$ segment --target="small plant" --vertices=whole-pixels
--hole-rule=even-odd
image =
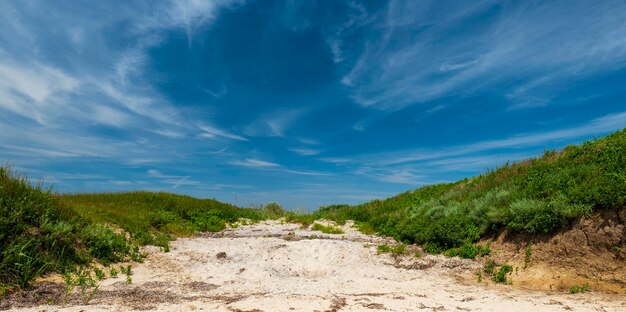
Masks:
[[[399,244],[391,248],[391,253],[394,255],[401,255],[405,253],[406,249],[406,245],[404,244]]]
[[[495,262],[494,260],[490,260],[486,262],[483,268],[483,272],[488,275],[490,276],[494,274],[495,266]]]
[[[469,259],[474,259],[477,255],[483,256],[487,256],[490,252],[490,243],[483,246],[481,245],[476,245],[468,243],[464,243],[461,247],[457,248],[452,248],[444,252],[445,257],[453,257],[458,256],[462,258]]]
[[[62,298],[62,303],[63,305],[67,304],[69,297],[77,285],[77,284],[71,273],[67,272],[63,274],[65,283],[64,292]]]
[[[420,252],[417,252],[414,254],[416,258],[420,258],[424,255]]]
[[[75,275],[71,273],[67,272],[64,275],[65,286],[64,293],[62,299],[62,304],[67,304],[69,297],[76,287],[79,286],[81,290],[81,296],[83,304],[88,304],[95,296],[100,285],[91,277],[90,271],[83,267],[80,267]]]
[[[105,274],[102,270],[98,268],[94,268],[94,273],[96,277],[96,279],[100,281],[104,279],[105,278]]]
[[[513,271],[513,269],[511,265],[505,264],[500,267],[500,268],[493,276],[493,280],[496,284],[500,283],[505,284],[509,284],[511,283],[510,279],[507,278],[507,275]]]
[[[110,272],[109,272],[111,277],[114,278],[116,278],[118,276],[118,272],[113,266],[110,270]]]
[[[477,277],[477,283],[482,283],[482,273],[480,272],[478,272],[476,273]]]
[[[129,276],[133,274],[132,271],[132,267],[130,264],[125,267],[124,266],[120,266],[120,271],[121,273],[126,275]]]
[[[126,281],[125,279],[126,284],[132,284],[132,277],[131,277],[133,274],[131,265],[127,265],[126,267],[120,267],[120,271],[124,274],[126,275]]]
[[[329,234],[344,234],[344,232],[341,228],[330,225],[323,225],[319,223],[315,223],[312,227],[312,230],[321,231],[322,233]]]
[[[585,283],[585,284],[581,286],[577,285],[572,286],[569,290],[571,294],[574,294],[587,292],[591,290],[591,288],[588,283]]]
[[[531,260],[532,252],[532,245],[529,244],[526,248],[525,251],[525,256],[523,269],[526,269],[528,266]]]
[[[377,254],[379,254],[390,253],[392,248],[392,247],[387,244],[377,245]]]

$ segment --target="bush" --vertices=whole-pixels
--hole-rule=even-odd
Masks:
[[[85,241],[89,254],[104,264],[121,261],[125,256],[130,254],[131,248],[127,242],[123,234],[116,234],[111,228],[101,225],[89,225],[85,231]]]

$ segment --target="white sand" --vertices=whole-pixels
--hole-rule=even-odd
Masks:
[[[269,221],[250,226],[228,229],[218,234],[172,241],[170,253],[164,253],[151,248],[144,264],[134,264],[133,284],[125,285],[122,277],[102,281],[99,297],[87,306],[70,306],[62,309],[57,306],[41,306],[27,310],[108,311],[123,311],[137,309],[154,309],[160,311],[357,311],[551,311],[626,311],[626,296],[606,295],[591,292],[577,295],[526,291],[503,285],[479,285],[475,281],[463,283],[451,276],[460,274],[468,276],[482,267],[471,260],[447,259],[441,256],[427,256],[418,258],[410,254],[399,260],[389,255],[377,255],[375,244],[385,243],[385,238],[363,235],[346,225],[344,235],[324,235],[325,239],[296,239],[305,236],[322,234],[316,231],[300,230],[298,225]],[[216,257],[221,252],[226,254],[225,258]],[[143,294],[136,290],[147,290]]]

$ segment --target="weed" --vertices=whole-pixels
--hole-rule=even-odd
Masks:
[[[387,244],[377,245],[377,254],[392,253],[390,254],[397,255],[401,255],[405,253],[406,251],[406,245],[404,244],[398,244],[394,246],[391,246]]]
[[[591,290],[591,288],[588,283],[583,284],[585,285],[579,286],[581,285],[576,285],[572,286],[569,290],[571,294],[582,293],[587,292]]]
[[[524,264],[523,269],[526,269],[528,266],[531,260],[532,252],[532,245],[530,244],[526,247],[525,252]]]
[[[111,277],[114,278],[116,278],[118,276],[118,272],[115,268],[111,267],[110,272],[109,272]]]
[[[104,273],[101,269],[97,268],[94,268],[93,270],[97,280],[101,281],[102,280],[105,278],[105,274]]]
[[[69,297],[76,287],[80,287],[81,292],[81,296],[83,304],[88,304],[95,296],[100,285],[92,278],[89,270],[83,267],[82,267],[77,270],[78,271],[74,274],[68,272],[64,273],[64,278],[65,284],[64,293],[62,297],[62,302],[64,305],[67,304]]]
[[[480,245],[476,245],[468,243],[464,243],[461,247],[455,248],[450,249],[444,252],[444,256],[451,257],[458,256],[462,258],[469,259],[474,259],[477,255],[483,256],[487,256],[490,252],[490,243],[484,246]]]
[[[483,268],[483,272],[488,275],[490,276],[494,274],[495,266],[495,261],[490,259],[485,264]]]
[[[388,244],[382,244],[377,246],[377,254],[379,254],[390,253],[392,249]]]
[[[500,268],[493,276],[492,278],[494,282],[494,283],[499,284],[497,283],[509,284],[511,283],[510,279],[507,278],[507,275],[513,271],[513,267],[507,264],[503,264]]]
[[[319,223],[314,223],[312,227],[312,230],[321,231],[322,233],[329,234],[344,234],[344,232],[341,228],[333,226],[334,225],[323,225]]]
[[[391,253],[394,255],[401,255],[405,253],[406,249],[406,245],[404,244],[398,244],[391,248]]]

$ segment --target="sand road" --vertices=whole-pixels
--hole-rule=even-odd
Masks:
[[[124,311],[145,310],[168,311],[569,311],[626,311],[626,298],[622,295],[610,295],[591,292],[582,294],[551,293],[523,290],[505,285],[478,284],[475,278],[462,281],[457,276],[472,276],[483,267],[474,261],[438,256],[416,257],[412,254],[398,257],[387,254],[377,255],[376,245],[386,242],[385,238],[361,234],[348,225],[344,226],[346,234],[328,235],[306,229],[300,229],[300,225],[270,221],[227,229],[219,233],[201,235],[197,237],[179,239],[171,244],[171,251],[166,253],[148,247],[148,256],[143,264],[133,264],[132,284],[126,284],[124,276],[106,279],[101,283],[97,296],[87,305],[81,305],[77,293],[67,306],[51,305],[36,305],[26,302],[11,307],[18,311]]]

